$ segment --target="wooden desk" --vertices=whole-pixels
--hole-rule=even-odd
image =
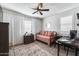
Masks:
[[[60,45],[64,45],[64,46],[68,47],[66,54],[67,57],[68,53],[70,47],[74,47],[75,52],[75,56],[79,55],[78,54],[77,51],[78,53],[79,45],[79,40],[74,41],[70,40],[66,40],[66,38],[64,41],[64,38],[62,42],[62,40],[59,40],[57,41],[58,45],[57,43],[58,46],[57,51],[57,56],[59,56],[60,49]]]

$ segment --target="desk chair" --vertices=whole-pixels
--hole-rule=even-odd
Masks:
[[[70,40],[74,39],[75,41],[77,34],[77,30],[70,30],[70,35],[69,40]],[[67,57],[69,50],[69,46],[67,49],[66,55]]]

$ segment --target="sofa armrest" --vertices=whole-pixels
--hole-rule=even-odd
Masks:
[[[37,38],[37,35],[40,35],[40,31],[39,33],[36,33],[35,35]]]
[[[50,40],[55,40],[55,36],[53,35],[51,35],[50,38]]]
[[[36,35],[40,34],[40,32],[38,33],[36,33]]]

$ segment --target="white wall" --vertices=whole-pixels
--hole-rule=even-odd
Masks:
[[[59,20],[57,16],[55,15],[56,16],[51,16],[47,18],[46,17],[43,21],[43,30],[48,31],[58,31],[59,27]],[[47,24],[49,23],[50,24],[50,28],[47,28]]]
[[[24,26],[25,28],[24,24],[25,26],[24,22],[28,20],[28,21],[32,21],[32,33],[36,33],[41,30],[41,20],[36,18],[32,18],[27,16],[14,11],[3,8],[3,22],[8,22],[9,24],[9,43],[10,45],[14,44],[14,45],[23,43],[23,37],[26,32]],[[36,28],[37,28],[37,29],[36,30]],[[12,43],[13,42],[15,43]]]
[[[79,20],[77,19],[77,15],[75,14],[79,13],[79,7],[77,8],[72,9],[59,13],[55,13],[57,14],[51,15],[51,16],[44,19],[43,22],[43,30],[54,31],[58,31],[59,34],[60,32],[60,18],[62,17],[69,16],[70,15],[74,17],[72,19],[74,20],[72,21],[73,23],[72,27],[73,25],[73,29],[77,29],[79,33],[79,26],[78,28],[77,23],[79,23]],[[47,23],[50,23],[51,28],[48,29],[46,26]],[[65,33],[67,32],[63,33],[65,35],[68,33]]]
[[[34,34],[39,32],[42,31],[42,19],[34,18],[32,18],[32,31]]]
[[[3,20],[3,13],[1,5],[0,7],[0,22],[4,21]]]

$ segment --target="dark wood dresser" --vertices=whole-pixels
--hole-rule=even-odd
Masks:
[[[6,23],[0,22],[0,56],[7,56],[9,52],[9,23]]]
[[[28,35],[24,35],[24,44],[28,44],[34,42],[34,35],[32,34]]]

